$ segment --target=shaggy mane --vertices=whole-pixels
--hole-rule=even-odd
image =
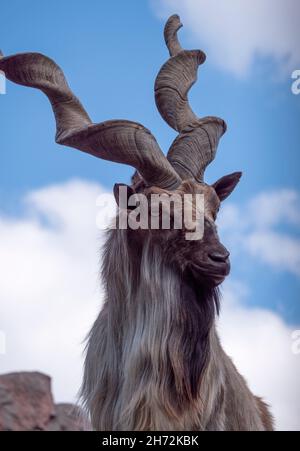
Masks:
[[[87,355],[88,366],[86,370],[82,394],[95,423],[100,418],[99,429],[136,429],[151,428],[156,423],[148,406],[154,405],[153,410],[173,421],[180,417],[185,409],[198,398],[201,376],[209,357],[209,333],[214,320],[215,310],[219,309],[218,290],[198,285],[192,277],[184,278],[164,261],[158,246],[152,243],[149,235],[141,248],[134,249],[130,242],[130,233],[126,230],[110,230],[104,248],[104,256],[102,266],[102,279],[106,294],[103,309],[89,336],[89,342],[93,344]],[[139,419],[134,416],[136,411],[140,412]],[[117,404],[118,408],[112,409],[111,406]]]

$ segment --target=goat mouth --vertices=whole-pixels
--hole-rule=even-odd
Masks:
[[[212,285],[216,286],[222,283],[226,277],[230,272],[230,264],[227,259],[226,261],[215,264],[211,263],[207,264],[194,264],[191,266],[191,270],[195,278]]]

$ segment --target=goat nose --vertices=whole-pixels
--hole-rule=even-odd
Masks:
[[[227,250],[223,252],[218,251],[214,251],[210,253],[209,252],[209,257],[214,261],[218,262],[222,262],[226,261],[229,257],[230,254]]]

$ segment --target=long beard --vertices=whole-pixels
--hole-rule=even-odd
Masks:
[[[202,376],[208,361],[210,352],[209,333],[214,321],[215,312],[218,307],[218,294],[216,290],[203,287],[191,278],[182,276],[164,262],[160,249],[148,241],[144,242],[142,252],[135,253],[132,244],[127,242],[126,231],[111,231],[105,248],[102,275],[106,290],[106,300],[104,308],[91,333],[89,347],[91,355],[87,355],[88,370],[83,387],[83,396],[95,407],[94,416],[98,420],[99,429],[144,430],[154,430],[158,427],[169,428],[180,428],[182,416],[196,403],[199,397]],[[104,332],[99,343],[99,329]]]
[[[165,263],[159,248],[153,245],[149,240],[144,243],[138,274],[138,282],[131,285],[131,296],[127,298],[126,311],[123,317],[127,318],[123,325],[122,360],[124,367],[124,380],[122,390],[125,397],[123,407],[128,414],[140,406],[146,404],[145,393],[156,397],[161,409],[169,416],[178,416],[198,398],[200,389],[202,375],[209,358],[209,334],[214,321],[215,313],[219,305],[218,290],[199,285],[193,278],[183,277]]]

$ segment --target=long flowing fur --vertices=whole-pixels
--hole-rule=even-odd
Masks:
[[[226,405],[226,392],[223,386],[232,384],[230,376],[226,381],[227,373],[235,372],[236,387],[242,386],[241,392],[249,398],[247,406],[256,418],[252,427],[257,430],[262,429],[257,406],[245,383],[222,350],[215,332],[214,321],[215,312],[218,307],[218,294],[216,290],[199,286],[191,279],[187,280],[165,262],[161,252],[149,235],[140,247],[134,247],[130,241],[130,230],[110,230],[105,244],[102,271],[102,277],[106,293],[106,299],[102,310],[91,331],[88,341],[82,396],[95,430],[223,430],[230,427]],[[237,410],[240,402],[233,398],[233,402]]]

